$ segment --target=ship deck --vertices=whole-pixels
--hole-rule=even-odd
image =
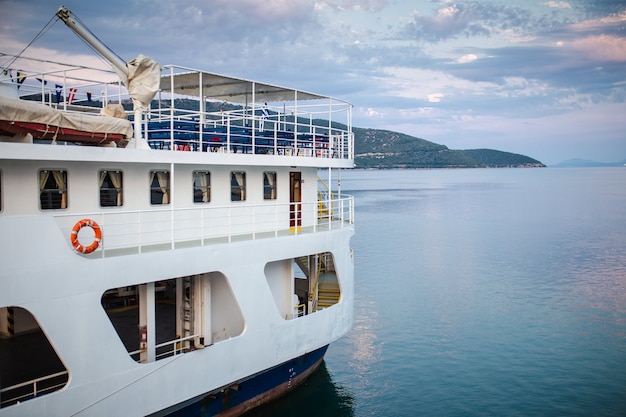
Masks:
[[[171,65],[162,67],[159,94],[153,98],[140,123],[135,123],[130,94],[121,82],[110,81],[118,76],[110,71],[54,63],[62,68],[45,73],[22,71],[24,80],[12,98],[4,98],[3,107],[6,111],[0,112],[0,135],[10,136],[30,134],[36,140],[92,145],[105,144],[124,147],[132,137],[142,137],[153,150],[311,157],[321,161],[331,159],[333,163],[350,167],[354,158],[354,139],[352,131],[352,106],[343,100],[288,88]],[[12,79],[0,77],[0,84],[14,84]],[[99,96],[89,91],[101,91]],[[41,115],[33,120],[33,113]]]

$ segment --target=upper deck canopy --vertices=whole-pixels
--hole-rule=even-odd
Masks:
[[[204,97],[233,103],[242,104],[253,102],[288,102],[304,100],[335,100],[344,103],[344,101],[325,96],[284,87],[206,72],[190,71],[168,75],[166,69],[161,80],[160,88],[164,91],[170,91],[176,94]],[[202,93],[198,90],[202,84]]]

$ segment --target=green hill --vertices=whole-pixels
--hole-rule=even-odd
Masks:
[[[538,161],[527,156],[489,149],[459,150],[452,150],[444,146],[419,138],[387,130],[353,128],[355,136],[355,164],[357,168],[376,168],[380,169],[393,168],[467,168],[490,167],[544,167],[545,165]]]

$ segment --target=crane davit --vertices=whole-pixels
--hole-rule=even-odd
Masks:
[[[133,101],[134,113],[134,137],[128,147],[149,149],[147,142],[141,135],[141,124],[144,112],[149,106],[152,99],[160,87],[161,68],[159,64],[150,57],[140,55],[127,63],[101,41],[65,6],[60,6],[55,15],[61,20],[77,35],[109,62],[127,88]]]

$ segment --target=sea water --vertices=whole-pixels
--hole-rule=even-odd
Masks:
[[[626,168],[542,169],[405,170],[342,172],[341,191],[356,196],[356,233],[352,241],[355,254],[355,324],[352,331],[329,347],[324,366],[302,387],[286,397],[252,414],[258,416],[626,416]]]

